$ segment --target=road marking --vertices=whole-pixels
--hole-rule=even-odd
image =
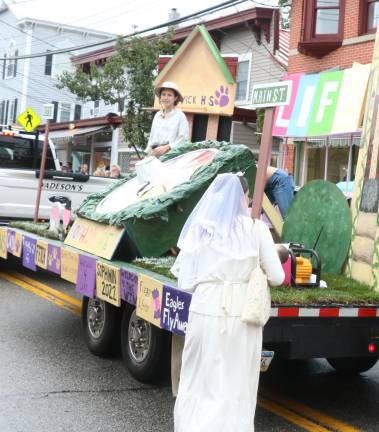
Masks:
[[[341,421],[319,411],[310,407],[281,395],[274,393],[274,394],[264,391],[260,391],[260,395],[261,394],[270,401],[296,413],[300,414],[302,416],[326,427],[329,432],[331,430],[337,432],[360,432],[361,430],[347,424]]]
[[[310,432],[328,432],[332,431],[339,432],[360,432],[360,430],[330,416],[307,406],[278,394],[272,394],[261,390],[257,403],[259,406]],[[81,301],[61,292],[27,276],[14,272],[4,273],[0,271],[0,277],[47,300],[77,315],[81,315]]]
[[[16,278],[21,280],[35,287],[53,295],[54,296],[59,298],[76,306],[81,306],[81,301],[75,298],[53,288],[49,286],[27,276],[16,272],[7,272]]]
[[[33,284],[27,282],[27,281],[20,279],[14,275],[6,273],[0,272],[0,277],[18,286],[43,298],[63,308],[72,312],[76,315],[81,315],[81,304],[79,300],[73,298],[66,295],[43,284],[37,283],[33,279],[27,278],[33,281]],[[41,287],[36,286],[41,284]],[[44,287],[42,290],[42,285]]]
[[[287,421],[303,428],[304,430],[312,432],[330,432],[330,430],[300,415],[295,413],[289,409],[266,399],[260,396],[257,403],[258,405],[266,410],[271,412],[287,420]]]

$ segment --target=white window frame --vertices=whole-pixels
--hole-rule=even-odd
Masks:
[[[62,122],[71,121],[73,118],[73,106],[76,105],[71,103],[65,102],[59,102],[58,107],[58,122]],[[62,120],[62,106],[65,105],[70,106],[70,111],[69,119],[67,120]],[[67,111],[66,109],[65,111]]]
[[[6,60],[5,70],[5,74],[4,78],[7,79],[11,79],[15,77],[16,60]],[[11,40],[8,46],[7,53],[7,58],[12,57],[14,57],[16,52],[16,44],[14,40]]]
[[[247,87],[245,97],[244,99],[237,99],[235,100],[236,104],[241,104],[248,103],[249,96],[250,92],[251,77],[252,57],[252,52],[248,52],[250,53],[240,54],[238,57],[238,63],[248,61],[249,63],[247,81]],[[236,92],[236,98],[237,98],[237,91],[238,83],[237,81]],[[237,66],[237,76],[238,74],[238,64]]]
[[[9,124],[10,123],[13,123],[13,118],[15,117],[16,113],[15,114],[16,103],[16,99],[11,99],[9,102],[9,109],[8,116],[10,120]]]

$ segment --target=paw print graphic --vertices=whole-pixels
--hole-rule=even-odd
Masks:
[[[215,104],[220,106],[221,107],[228,105],[229,101],[229,97],[228,95],[229,91],[228,87],[223,88],[225,87],[222,84],[219,89],[215,91],[215,95],[217,99],[215,100]]]

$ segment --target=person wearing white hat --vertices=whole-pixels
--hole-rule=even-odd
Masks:
[[[176,83],[168,81],[166,81],[155,88],[155,94],[159,98],[162,109],[155,114],[146,151],[154,156],[158,157],[166,153],[171,149],[177,146],[181,141],[189,139],[189,129],[188,122],[185,115],[177,106],[178,103],[183,101],[183,97]]]

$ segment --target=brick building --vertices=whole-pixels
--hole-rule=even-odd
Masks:
[[[379,19],[379,1],[371,0],[292,0],[289,60],[288,73],[315,73],[327,70],[344,70],[352,67],[354,63],[367,64],[371,63],[374,45],[376,29]],[[359,130],[355,135],[308,138],[288,145],[285,161],[285,166],[290,172],[295,174],[297,185],[316,178],[324,178],[334,182],[340,181],[349,173],[353,176],[358,153],[359,137]]]

